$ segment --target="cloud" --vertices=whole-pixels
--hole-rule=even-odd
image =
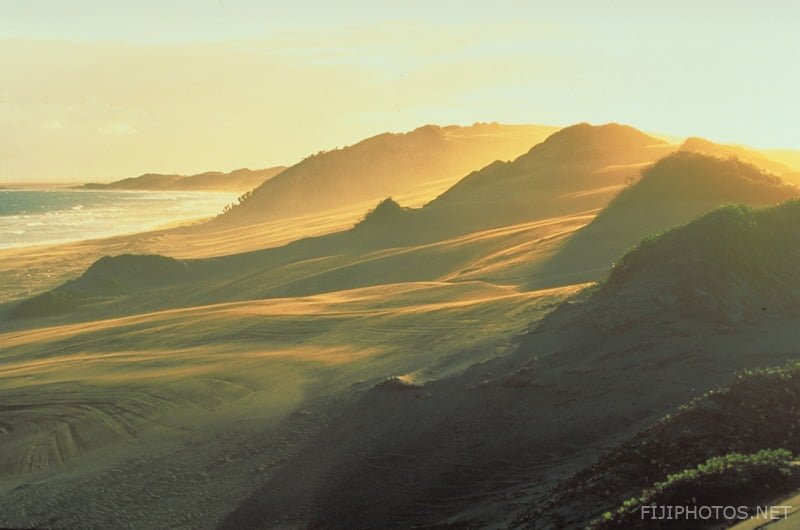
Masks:
[[[58,131],[64,128],[63,124],[59,121],[55,120],[44,122],[41,126],[41,128],[48,131]]]
[[[5,174],[19,180],[41,176],[100,180],[153,171],[201,172],[206,170],[291,164],[310,152],[351,143],[381,131],[409,129],[428,122],[457,117],[450,105],[460,94],[498,84],[498,78],[484,73],[500,64],[489,56],[468,61],[469,40],[453,30],[449,38],[431,27],[413,24],[414,39],[391,23],[384,28],[363,28],[363,41],[355,30],[332,32],[304,40],[301,35],[288,33],[271,39],[237,42],[139,45],[109,42],[25,41],[0,41],[0,52],[13,49],[13,53],[0,53],[5,101],[0,101],[0,136],[13,136],[14,142],[0,146]],[[69,130],[69,135],[53,135],[60,126]],[[435,107],[442,109],[439,114],[420,116]],[[35,156],[46,151],[49,157]]]
[[[117,122],[119,123],[114,123],[98,128],[98,132],[101,134],[132,134],[138,132],[136,128],[132,124],[121,122]]]
[[[137,44],[116,41],[0,39],[0,158],[3,178],[19,180],[41,176],[100,180],[153,172],[196,172],[293,163],[312,151],[350,144],[380,132],[408,130],[425,123],[465,123],[491,121],[566,124],[578,121],[621,121],[650,129],[760,145],[791,144],[798,115],[795,91],[799,78],[790,53],[797,48],[797,31],[764,30],[745,42],[738,37],[759,26],[746,17],[730,24],[710,24],[695,17],[677,25],[665,20],[602,15],[524,16],[516,11],[501,17],[452,17],[446,8],[439,17],[384,18],[360,24],[316,16],[317,24],[277,24],[259,38],[217,41],[153,39]],[[60,124],[70,134],[54,134]]]

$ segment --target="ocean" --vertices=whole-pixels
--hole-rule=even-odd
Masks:
[[[234,202],[238,194],[213,192],[153,191],[126,191],[51,189],[46,190],[0,189],[0,248],[4,248],[73,241],[131,233],[154,229],[168,224],[212,216],[220,212],[226,204]]]

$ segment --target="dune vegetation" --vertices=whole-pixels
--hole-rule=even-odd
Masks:
[[[710,389],[688,402],[681,405],[571,477],[556,485],[548,495],[549,500],[520,519],[520,523],[533,528],[564,526],[603,528],[626,528],[644,524],[638,511],[644,504],[707,505],[727,504],[726,497],[735,505],[753,506],[766,504],[792,492],[799,486],[793,454],[800,450],[797,438],[800,368],[796,361],[778,367],[746,369],[736,374],[732,381]],[[689,523],[682,521],[683,528],[690,528]]]

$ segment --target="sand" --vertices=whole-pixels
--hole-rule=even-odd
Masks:
[[[101,528],[110,526],[192,528],[207,527],[237,505],[307,435],[323,424],[327,398],[346,395],[390,376],[403,376],[421,382],[456,372],[473,363],[506,352],[516,335],[574,289],[526,293],[478,282],[455,284],[442,282],[383,286],[312,297],[225,304],[4,334],[0,381],[6,410],[0,483],[0,524],[33,524],[63,527]]]
[[[204,227],[172,228],[137,234],[55,245],[0,249],[0,301],[7,302],[24,298],[51,288],[77,276],[101,256],[128,253],[151,253],[183,258],[199,258],[239,253],[282,245],[300,238],[334,232],[352,227],[375,202],[365,201],[354,205],[293,218],[209,231]],[[420,206],[446,189],[451,183],[450,178],[413,187],[396,198],[407,206]]]
[[[245,284],[221,282],[219,301],[171,309],[161,308],[156,295],[145,312],[109,318],[107,308],[21,326],[3,324],[0,333],[0,386],[4,405],[0,490],[0,524],[95,528],[127,526],[134,528],[210,528],[246,499],[251,492],[325,425],[341,404],[390,376],[421,383],[460,372],[476,362],[507,353],[524,330],[581,286],[525,292],[515,286],[532,262],[552,253],[565,236],[592,220],[594,211],[479,232],[417,247],[367,251],[332,265],[326,260],[273,273],[274,282],[307,278],[305,290],[314,291],[314,278],[353,266],[380,269],[373,286],[350,288],[346,277],[326,293],[270,299],[236,300],[272,276],[265,270]],[[258,230],[205,234],[169,231],[38,249],[6,251],[1,256],[5,271],[26,269],[27,290],[44,289],[75,275],[93,256],[122,251],[181,249],[177,257],[200,257],[279,244],[298,236],[349,226],[364,214],[351,210],[292,220],[290,232],[268,222]],[[430,197],[430,188],[406,199],[416,205]],[[407,264],[439,262],[428,270]],[[16,282],[4,274],[7,289]]]

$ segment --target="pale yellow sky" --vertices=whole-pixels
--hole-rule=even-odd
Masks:
[[[799,147],[794,131],[800,115],[796,101],[800,38],[795,30],[800,9],[787,2],[740,2],[676,3],[673,9],[642,9],[637,2],[619,2],[604,10],[589,2],[498,2],[480,7],[443,1],[434,8],[413,1],[401,10],[399,4],[346,1],[335,10],[326,2],[302,2],[290,8],[267,2],[205,0],[165,2],[69,2],[4,0],[0,43],[0,181],[110,180],[151,171],[188,173],[293,163],[310,152],[348,144],[379,132],[409,130],[426,123],[467,124],[477,121],[566,125],[580,121],[629,123],[647,130],[762,146]]]

